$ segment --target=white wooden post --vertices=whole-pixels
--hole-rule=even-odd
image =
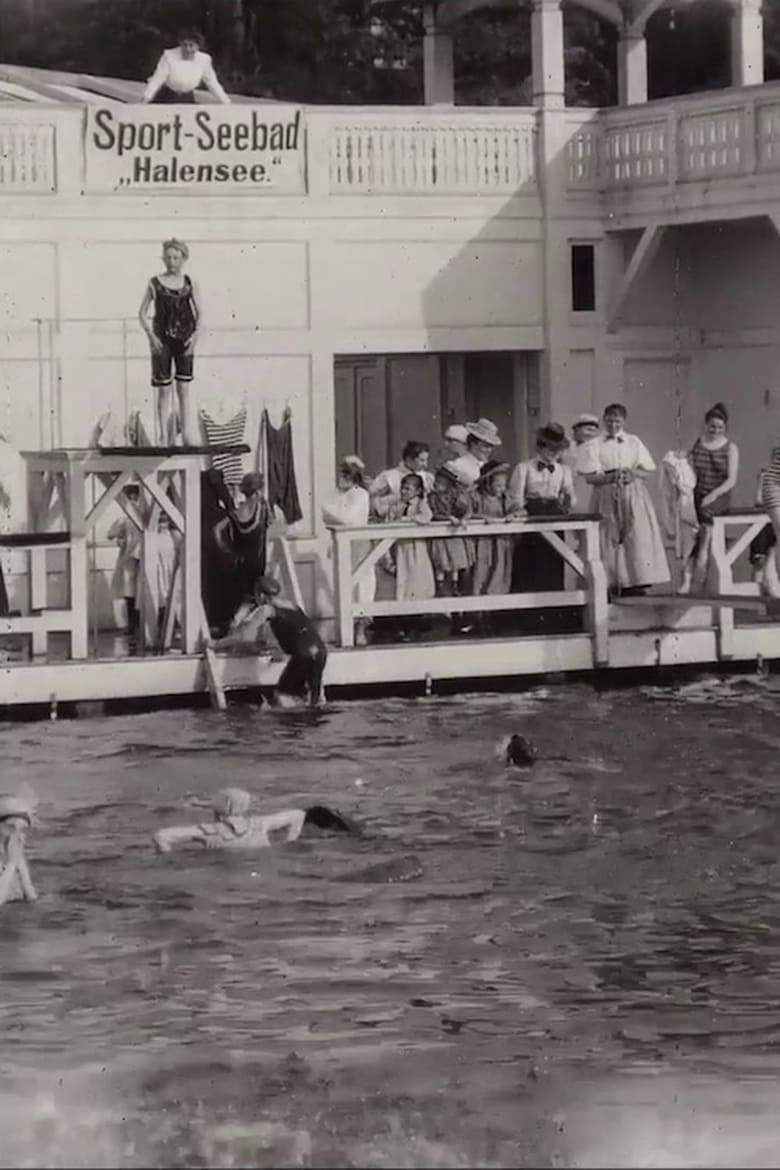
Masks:
[[[349,532],[333,529],[332,534],[333,543],[335,592],[337,607],[337,624],[339,635],[339,642],[342,647],[352,647],[354,643],[354,622],[352,612],[353,591],[352,578],[351,543]]]
[[[605,666],[609,664],[609,636],[607,578],[601,555],[600,540],[600,525],[598,521],[589,521],[585,533],[586,563],[586,577],[588,592],[587,617],[587,627],[592,636],[594,665]]]
[[[184,527],[180,555],[182,578],[182,616],[184,651],[187,655],[198,653],[202,629],[201,566],[201,516],[199,463],[190,456],[182,473],[184,497],[183,503]]]
[[[70,532],[69,575],[71,622],[71,658],[79,660],[88,658],[88,614],[86,514],[85,472],[81,461],[71,459],[68,464],[67,489],[68,511],[68,525]]]
[[[47,550],[43,547],[32,547],[29,552],[30,574],[30,612],[43,611],[47,606]]]
[[[735,87],[763,84],[764,79],[763,19],[761,0],[737,0],[731,20],[731,84]]]
[[[549,107],[563,107],[565,86],[564,75],[564,38],[562,9],[560,0],[533,0],[531,19],[533,105]]]
[[[726,533],[726,519],[717,517],[714,519],[711,546],[711,550],[717,594],[723,596],[732,593],[733,570],[727,556]],[[734,611],[732,607],[724,607],[718,606],[715,615],[717,635],[717,649],[719,660],[727,660],[733,657],[734,643]]]
[[[424,20],[425,32],[423,46],[424,101],[426,106],[439,105],[454,105],[455,96],[454,87],[454,56],[452,35],[437,26],[433,4],[426,4],[424,10]]]
[[[618,40],[618,75],[619,105],[624,106],[643,104],[647,102],[648,94],[647,42],[643,32],[625,29]]]

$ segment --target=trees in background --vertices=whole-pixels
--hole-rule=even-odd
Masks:
[[[311,103],[418,104],[422,101],[422,25],[420,4],[412,0],[369,11],[368,0],[0,0],[0,59],[4,62],[141,80],[149,75],[163,46],[174,43],[178,28],[192,24],[203,29],[223,76],[231,86],[250,94]],[[648,27],[651,96],[657,97],[727,84],[729,65],[728,4],[723,0],[697,0],[655,13]],[[527,104],[530,100],[530,24],[527,11],[488,9],[463,19],[455,28],[457,98],[464,104]],[[616,30],[581,8],[565,8],[567,100],[571,105],[608,105],[616,97]],[[780,0],[764,0],[767,76],[780,77]]]

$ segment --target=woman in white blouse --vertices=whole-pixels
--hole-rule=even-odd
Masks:
[[[606,407],[603,417],[605,433],[589,449],[587,462],[581,469],[587,482],[594,487],[592,510],[598,512],[602,521],[602,551],[611,591],[625,594],[641,593],[652,585],[670,582],[670,572],[658,519],[644,480],[656,470],[654,460],[640,438],[623,430],[628,415],[624,405],[615,403]]]
[[[507,494],[514,508],[525,510],[529,517],[564,515],[576,507],[576,494],[571,467],[561,461],[569,445],[563,427],[556,423],[550,423],[537,430],[535,455],[530,459],[519,463],[513,471],[508,483]],[[512,576],[512,592],[554,592],[564,588],[564,564],[558,553],[541,533],[526,533],[517,538],[513,557]],[[543,611],[524,611],[516,613],[513,625],[524,630],[529,627],[542,626],[549,632],[564,632],[561,624],[564,616],[559,610],[548,609]]]
[[[365,483],[365,465],[357,455],[349,455],[343,459],[339,469],[336,494],[322,508],[322,518],[328,526],[363,526],[369,524],[370,500],[369,493]],[[373,569],[355,586],[354,597],[359,604],[368,604],[374,601],[376,589],[376,577]],[[372,547],[371,542],[352,542],[352,570],[360,564]],[[367,630],[371,619],[358,619],[355,624],[355,640],[357,645],[367,645]]]
[[[195,92],[203,83],[221,104],[230,104],[230,99],[219,81],[210,55],[202,51],[203,42],[199,33],[187,31],[180,34],[178,47],[164,51],[153,74],[147,84],[144,95],[144,103],[161,104],[191,104],[195,102]]]

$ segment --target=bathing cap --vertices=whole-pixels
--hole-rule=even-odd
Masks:
[[[269,596],[276,596],[281,592],[281,588],[278,582],[272,577],[265,575],[258,578],[255,582],[255,593],[258,593]]]
[[[243,817],[248,813],[251,803],[251,794],[239,788],[225,788],[218,793],[213,802],[213,811],[219,818],[224,819],[235,817]]]
[[[32,825],[33,815],[33,810],[30,804],[25,800],[18,796],[0,796],[0,820],[17,817],[27,820],[28,824]]]

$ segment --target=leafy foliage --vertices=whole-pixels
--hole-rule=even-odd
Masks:
[[[224,81],[243,92],[281,99],[315,103],[405,104],[422,102],[422,18],[418,0],[402,0],[376,10],[365,0],[0,0],[4,62],[142,80],[150,74],[162,47],[174,43],[180,27],[194,26],[203,29]],[[656,12],[648,27],[651,97],[727,85],[729,74],[729,6],[726,0],[695,0]],[[455,28],[456,93],[459,104],[528,104],[530,100],[530,23],[528,11],[490,8],[462,19]],[[616,30],[580,7],[565,8],[567,99],[571,105],[607,105],[616,98]],[[780,0],[764,0],[767,77],[780,77]]]

